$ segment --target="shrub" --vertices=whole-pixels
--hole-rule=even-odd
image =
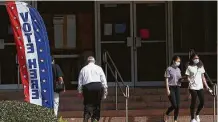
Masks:
[[[61,116],[58,121],[59,122],[68,122],[68,121],[63,119],[62,116]]]
[[[49,109],[38,105],[31,104],[26,102],[12,101],[0,101],[0,122],[56,122],[58,121],[55,115],[54,114],[53,109]]]

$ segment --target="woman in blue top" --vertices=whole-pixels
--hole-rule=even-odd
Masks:
[[[172,58],[171,65],[166,69],[165,73],[164,78],[165,76],[166,89],[167,95],[171,103],[171,108],[170,106],[164,115],[164,121],[167,122],[168,116],[170,113],[171,112],[174,110],[174,122],[177,122],[178,115],[179,113],[180,97],[180,92],[181,80],[182,78],[180,68],[179,68],[181,60],[179,56],[175,56]]]

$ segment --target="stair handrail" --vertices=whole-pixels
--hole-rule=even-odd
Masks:
[[[118,110],[118,93],[117,89],[119,86],[119,88],[126,100],[126,107],[125,105],[126,113],[126,122],[128,122],[128,107],[129,91],[129,86],[124,84],[124,81],[114,62],[110,55],[111,54],[107,51],[104,51],[103,56],[103,61],[105,64],[105,73],[107,78],[107,67],[109,68],[112,74],[115,79],[115,83],[116,87],[115,86],[116,93],[115,98],[116,96],[116,110]],[[125,92],[124,92],[119,83],[118,78],[119,77],[122,84],[125,88]],[[114,72],[111,66],[108,62],[108,58],[109,60],[112,64],[113,68],[114,66],[115,71]]]
[[[217,119],[216,114],[216,112],[217,108],[216,110],[217,106],[217,83],[214,83],[213,88],[213,122],[217,122],[216,117]]]

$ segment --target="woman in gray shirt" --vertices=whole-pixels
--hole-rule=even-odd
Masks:
[[[180,80],[182,79],[181,72],[179,68],[179,67],[181,60],[179,56],[174,56],[171,62],[171,65],[166,69],[164,77],[165,77],[165,79],[167,95],[171,103],[171,108],[170,106],[164,115],[164,121],[167,122],[168,116],[170,113],[171,112],[174,110],[174,122],[177,122],[178,115],[179,113],[180,97],[180,90],[181,82]]]

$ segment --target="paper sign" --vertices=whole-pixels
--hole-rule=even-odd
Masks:
[[[64,46],[67,46],[69,48],[76,48],[76,16],[74,15],[67,15],[67,44]]]
[[[115,33],[124,33],[126,30],[126,24],[116,24],[115,27]]]
[[[108,7],[117,7],[117,4],[106,4],[103,6],[107,8]]]
[[[140,29],[140,37],[143,39],[148,39],[150,37],[150,33],[148,29]]]
[[[104,24],[104,35],[112,35],[112,24]]]
[[[0,39],[0,49],[4,49],[4,39]]]
[[[64,34],[63,30],[64,18],[62,17],[55,17],[53,18],[54,28],[54,36],[55,44],[55,48],[62,48],[63,46],[63,38]]]

